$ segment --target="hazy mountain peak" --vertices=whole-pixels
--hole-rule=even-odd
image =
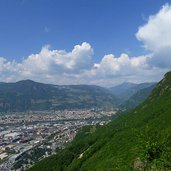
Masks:
[[[151,86],[155,84],[156,83],[151,82],[153,83],[142,83],[138,84],[129,82],[125,82],[121,84],[114,87],[109,88],[109,89],[113,94],[119,98],[120,98],[121,102],[121,103],[127,100],[136,93],[140,90]]]

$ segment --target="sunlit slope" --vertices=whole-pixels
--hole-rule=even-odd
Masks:
[[[81,130],[73,142],[65,149],[58,152],[58,154],[45,159],[33,167],[31,171],[56,171],[60,170],[85,171],[105,171],[112,170],[116,171],[119,170],[123,171],[136,170],[171,170],[171,72],[168,72],[163,79],[158,84],[149,97],[145,102],[132,111],[121,116],[117,119],[106,126],[86,127]]]

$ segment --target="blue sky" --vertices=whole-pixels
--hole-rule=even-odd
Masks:
[[[59,0],[2,0],[0,3],[0,21],[1,25],[0,30],[0,56],[3,56],[9,59],[14,59],[18,61],[32,53],[37,53],[43,45],[50,44],[55,49],[62,49],[71,50],[74,45],[82,43],[84,41],[89,42],[93,47],[95,54],[95,60],[98,61],[104,55],[110,53],[114,53],[118,55],[124,51],[136,55],[140,53],[144,53],[144,49],[140,45],[140,44],[135,37],[138,27],[144,23],[146,18],[151,14],[156,13],[163,4],[169,1],[157,0],[142,0],[140,1],[134,0]]]
[[[112,54],[119,58],[121,53],[127,53],[130,57],[145,55],[154,51],[149,48],[143,48],[144,42],[143,38],[139,41],[135,35],[138,31],[139,27],[148,22],[149,16],[157,14],[165,3],[171,4],[171,0],[128,0],[60,0],[0,0],[0,57],[4,58],[8,62],[12,63],[14,59],[17,65],[22,63],[23,59],[27,59],[30,54],[38,54],[45,45],[50,45],[50,50],[64,50],[67,52],[71,52],[75,45],[80,45],[84,42],[87,42],[93,50],[92,55],[92,65],[99,64],[105,55]],[[9,79],[1,78],[1,81],[15,81],[11,71],[7,71]],[[130,80],[126,77],[124,78],[130,81],[138,82],[145,81],[157,80],[156,75],[154,78],[139,80]],[[108,84],[106,79],[101,82],[92,82],[92,84]],[[86,79],[77,83],[86,83],[93,79],[84,78]],[[56,81],[55,83],[63,84],[69,84],[71,81],[61,82]],[[28,76],[30,78],[40,81],[36,76],[32,77]],[[122,79],[119,81],[114,80],[115,83],[125,81],[127,80]],[[71,79],[77,75],[70,75]],[[115,78],[121,74],[115,75]],[[68,72],[62,71],[66,74]],[[20,78],[27,78],[27,76]],[[52,82],[50,80],[46,82]]]

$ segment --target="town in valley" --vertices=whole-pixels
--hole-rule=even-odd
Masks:
[[[116,116],[116,111],[109,111],[97,110],[91,109],[93,110],[74,110],[52,111],[37,111],[19,112],[1,113],[0,116],[0,170],[6,171],[15,170],[25,170],[29,168],[39,161],[51,155],[56,154],[58,150],[63,148],[70,142],[71,142],[80,128],[87,125],[103,125],[111,121],[112,118]]]

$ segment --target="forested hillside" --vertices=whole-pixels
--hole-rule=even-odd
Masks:
[[[68,109],[99,108],[114,108],[117,104],[117,99],[114,95],[110,93],[110,91],[102,87],[91,85],[69,85],[63,86],[39,83],[35,82],[31,80],[24,80],[14,83],[0,83],[0,112],[16,111],[37,110],[52,110],[50,109],[59,110]]]

